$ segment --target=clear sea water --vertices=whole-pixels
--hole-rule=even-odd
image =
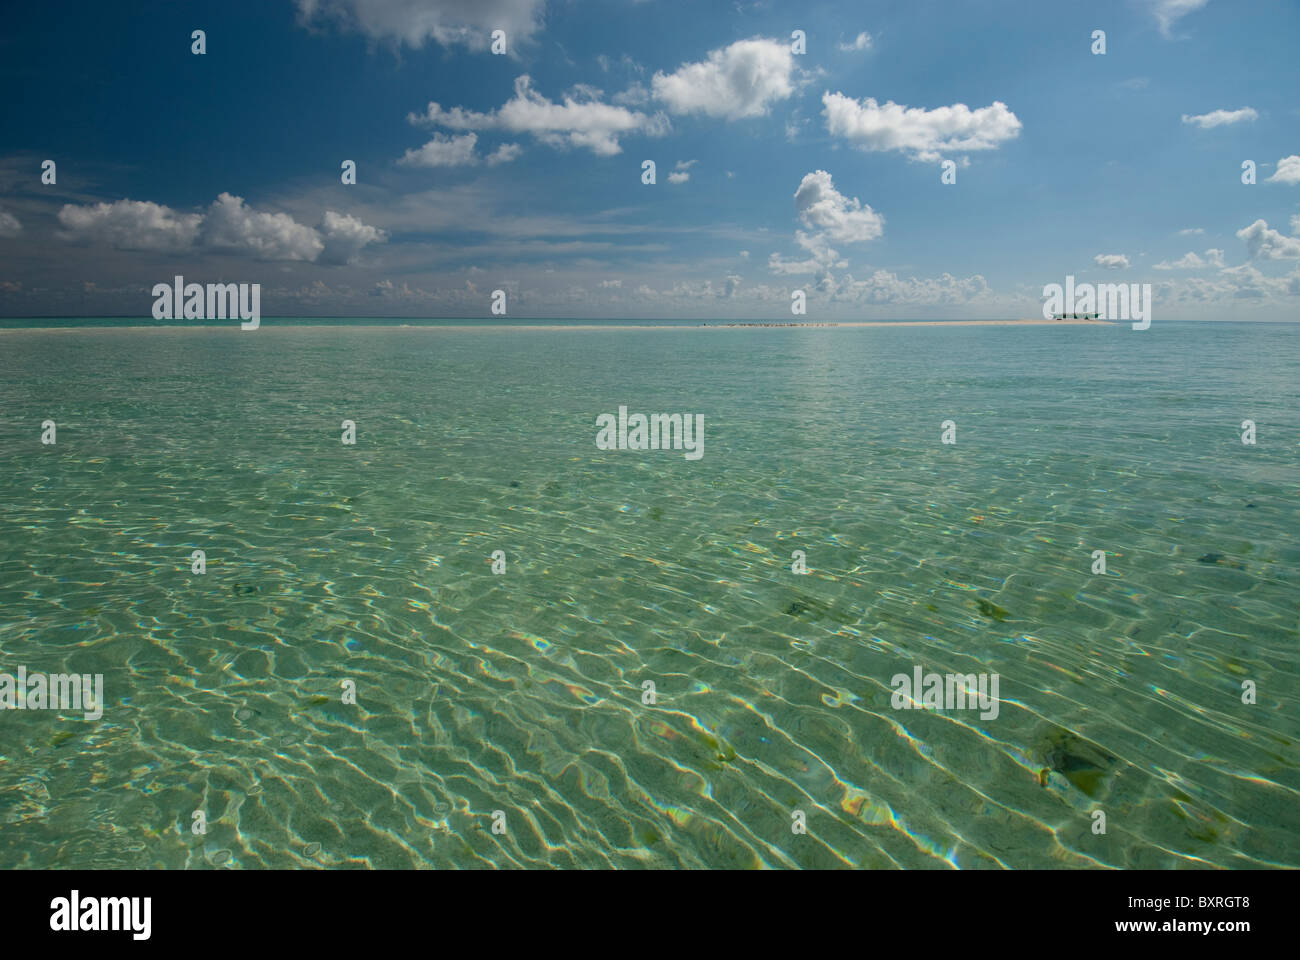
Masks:
[[[0,671],[103,673],[105,713],[0,712],[0,866],[217,868],[752,867],[1300,867],[1298,627],[1300,620],[1300,326],[1229,323],[1102,327],[703,329],[690,323],[631,330],[349,325],[125,329],[86,321],[65,330],[8,322],[0,333]],[[705,456],[597,449],[595,418],[623,405],[633,412],[704,414]],[[891,677],[924,672],[999,675],[999,713],[893,708]],[[357,444],[340,443],[342,420],[356,421]],[[41,445],[43,420],[57,422],[57,443]],[[793,551],[805,550],[809,574],[791,573]],[[1257,444],[1240,442],[1244,419],[1256,421]],[[193,550],[206,551],[207,574],[191,573]],[[956,422],[956,444],[940,443],[942,421]],[[1093,574],[1093,550],[1106,550],[1107,574]],[[341,703],[343,681],[355,682],[356,705]]]

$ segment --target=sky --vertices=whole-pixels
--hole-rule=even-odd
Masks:
[[[508,317],[817,320],[1036,317],[1046,284],[1151,283],[1154,320],[1300,320],[1300,3],[1295,0],[988,0],[875,2],[656,0],[241,0],[112,4],[70,1],[11,5],[0,33],[0,316],[150,316],[155,283],[259,283],[264,316],[488,317],[498,289]],[[805,291],[807,315],[791,317],[792,291]],[[344,161],[355,163],[355,183],[344,183]]]

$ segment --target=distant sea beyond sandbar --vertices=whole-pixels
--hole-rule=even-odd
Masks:
[[[486,319],[366,318],[267,318],[262,323],[268,328],[327,329],[350,326],[385,329],[418,329],[452,331],[483,330],[661,330],[847,328],[1023,326],[1115,326],[1111,321],[1088,319],[1045,320],[1036,318],[1015,319],[867,321],[651,320],[566,321]],[[175,330],[180,329],[208,330],[227,328],[240,330],[238,322],[216,321],[137,323],[128,317],[114,323],[112,318],[32,318],[0,321],[0,333],[115,331]]]

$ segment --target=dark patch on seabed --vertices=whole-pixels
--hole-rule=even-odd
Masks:
[[[789,615],[798,617],[807,614],[817,614],[825,610],[824,606],[814,599],[801,596],[789,601],[783,612]]]
[[[1055,771],[1086,795],[1094,799],[1098,798],[1107,779],[1114,773],[1119,761],[1099,746],[1061,727],[1053,727],[1037,744],[1034,754],[1042,759],[1046,766],[1040,773],[1040,784],[1046,786],[1048,782],[1047,771]]]
[[[1009,616],[1008,611],[1001,607],[989,601],[982,598],[976,598],[976,605],[980,614],[997,622],[1004,622]]]
[[[861,615],[828,604],[810,596],[802,594],[797,594],[783,606],[781,612],[787,615],[813,622],[825,619],[843,625],[858,622]]]
[[[1228,567],[1233,569],[1244,570],[1245,566],[1243,564],[1230,560],[1222,554],[1215,552],[1211,552],[1203,555],[1197,559],[1197,562],[1208,565],[1216,565]]]

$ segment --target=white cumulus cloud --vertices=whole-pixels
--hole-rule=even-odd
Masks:
[[[1229,125],[1245,121],[1255,121],[1258,117],[1257,111],[1248,106],[1235,110],[1217,109],[1206,114],[1190,116],[1186,114],[1181,115],[1183,124],[1195,125],[1202,129],[1210,129],[1215,127]]]
[[[198,249],[245,255],[253,259],[341,263],[349,261],[364,246],[386,240],[384,232],[361,222],[353,216],[326,211],[319,229],[300,224],[288,213],[270,213],[250,208],[241,197],[222,192],[205,213],[183,213],[153,202],[126,199],[83,206],[65,205],[58,214],[64,238],[75,242],[104,243],[119,249],[175,253]]]
[[[847,268],[847,262],[840,259],[837,251],[830,247],[825,236],[819,233],[811,234],[796,230],[795,241],[809,253],[808,259],[799,261],[788,260],[775,252],[769,255],[768,268],[774,273],[786,275],[813,275],[822,283],[830,282],[830,270]]]
[[[320,262],[340,264],[351,262],[364,246],[374,243],[383,243],[386,239],[385,232],[375,227],[365,224],[356,217],[326,210],[319,231],[324,243],[324,248],[319,258]]]
[[[1290,185],[1300,184],[1300,155],[1292,155],[1279,160],[1273,175],[1267,178],[1266,182],[1278,182]]]
[[[794,57],[787,42],[757,38],[737,42],[710,52],[705,61],[681,64],[671,75],[656,71],[652,79],[653,95],[673,112],[682,114],[699,113],[709,116],[731,119],[766,115],[772,103],[789,98],[794,91]]]
[[[1249,226],[1236,232],[1236,236],[1245,242],[1249,255],[1253,259],[1267,259],[1271,260],[1290,259],[1300,259],[1300,238],[1287,236],[1276,230],[1270,229],[1264,219],[1258,219]]]
[[[514,96],[494,112],[483,113],[456,107],[447,110],[435,102],[429,103],[423,115],[409,115],[409,122],[459,130],[503,130],[513,133],[527,133],[551,146],[567,146],[585,148],[602,157],[621,153],[620,136],[638,132],[650,136],[661,135],[667,131],[667,118],[661,114],[653,116],[602,102],[591,95],[597,92],[586,88],[576,88],[565,95],[563,103],[553,102],[533,89],[528,74],[516,78]]]
[[[871,48],[872,40],[868,32],[864,31],[859,33],[853,41],[848,43],[841,43],[838,45],[840,50],[846,52],[867,50]]]
[[[1127,269],[1130,264],[1126,255],[1118,254],[1098,254],[1093,258],[1096,265],[1105,269]]]
[[[81,242],[105,243],[121,249],[172,252],[188,249],[197,238],[203,215],[195,213],[182,214],[166,206],[147,201],[124,199],[112,203],[102,202],[87,206],[65,205],[58,214],[58,220],[65,230],[67,238]]]
[[[672,184],[680,184],[689,181],[691,175],[687,172],[678,171],[676,172],[670,172],[667,177],[668,182]]]
[[[828,132],[866,151],[900,150],[924,162],[939,160],[942,151],[980,150],[995,149],[1003,142],[1019,136],[1022,124],[1003,102],[996,101],[989,106],[973,110],[960,103],[931,110],[907,107],[890,101],[881,106],[873,97],[858,101],[839,93],[826,92],[822,99]]]
[[[1153,265],[1153,269],[1162,270],[1185,270],[1204,269],[1210,267],[1221,268],[1225,266],[1223,250],[1213,248],[1206,251],[1204,258],[1193,252],[1189,252],[1176,261],[1165,261]]]
[[[475,153],[477,134],[471,132],[460,136],[434,133],[433,139],[417,149],[408,149],[397,163],[405,165],[427,167],[450,167],[474,164],[477,160]]]
[[[820,292],[831,293],[836,288],[832,271],[847,268],[847,263],[832,246],[831,242],[856,243],[874,240],[883,234],[884,218],[869,206],[854,198],[846,197],[835,188],[830,174],[822,169],[804,175],[794,196],[796,211],[799,221],[807,230],[797,230],[794,239],[809,255],[805,260],[789,260],[777,253],[770,254],[767,266],[771,272],[783,275],[812,275]]]
[[[318,232],[310,227],[297,223],[290,214],[259,212],[247,206],[242,198],[223,192],[212,205],[202,225],[202,241],[205,246],[245,253],[256,259],[313,261],[322,253],[324,244]]]
[[[811,230],[823,231],[831,241],[851,243],[868,241],[881,237],[885,219],[868,205],[864,205],[856,198],[846,197],[835,189],[831,176],[827,171],[818,170],[804,176],[794,196],[797,213],[802,223]]]
[[[489,166],[495,166],[504,163],[511,162],[519,157],[522,153],[522,148],[519,144],[513,143],[506,143],[501,145],[486,158],[486,161]]]

